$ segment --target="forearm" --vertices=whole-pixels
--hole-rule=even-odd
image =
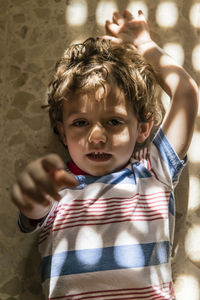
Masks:
[[[152,67],[156,75],[156,79],[163,90],[169,95],[171,99],[178,97],[184,94],[191,93],[196,89],[196,85],[194,81],[186,71],[182,67],[177,64],[173,58],[166,54],[164,50],[160,48],[157,44],[152,41],[142,44],[138,48],[139,52]]]
[[[173,146],[180,158],[183,159],[186,154],[191,141],[194,128],[194,124],[198,108],[198,89],[196,83],[184,69],[180,66],[168,55],[159,47],[153,42],[144,44],[138,49],[145,59],[153,68],[157,78],[157,80],[161,87],[171,98],[171,104],[166,113],[162,123],[162,127],[169,140]]]

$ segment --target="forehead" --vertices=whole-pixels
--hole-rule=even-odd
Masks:
[[[108,112],[127,113],[131,106],[125,97],[124,92],[116,85],[109,85],[107,84],[103,86],[99,86],[96,90],[94,89],[86,92],[82,91],[80,92],[76,92],[71,96],[69,100],[64,102],[63,109],[64,113],[71,114],[80,112],[85,113],[91,113],[95,112],[99,110],[102,112]]]

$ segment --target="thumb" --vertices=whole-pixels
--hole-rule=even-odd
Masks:
[[[51,175],[54,181],[58,187],[59,188],[64,187],[71,188],[75,188],[79,183],[75,176],[69,173],[62,169],[60,169],[55,171],[54,171]]]

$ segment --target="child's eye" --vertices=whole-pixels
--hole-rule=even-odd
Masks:
[[[108,123],[109,125],[116,126],[123,124],[123,121],[118,119],[114,119],[114,118],[108,121]]]
[[[72,125],[78,127],[82,127],[88,125],[88,121],[84,120],[77,120],[73,122]]]

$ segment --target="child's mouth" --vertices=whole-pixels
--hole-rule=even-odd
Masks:
[[[98,162],[105,161],[109,160],[112,156],[111,154],[102,152],[92,152],[88,154],[87,153],[87,157],[91,160],[96,161]]]

